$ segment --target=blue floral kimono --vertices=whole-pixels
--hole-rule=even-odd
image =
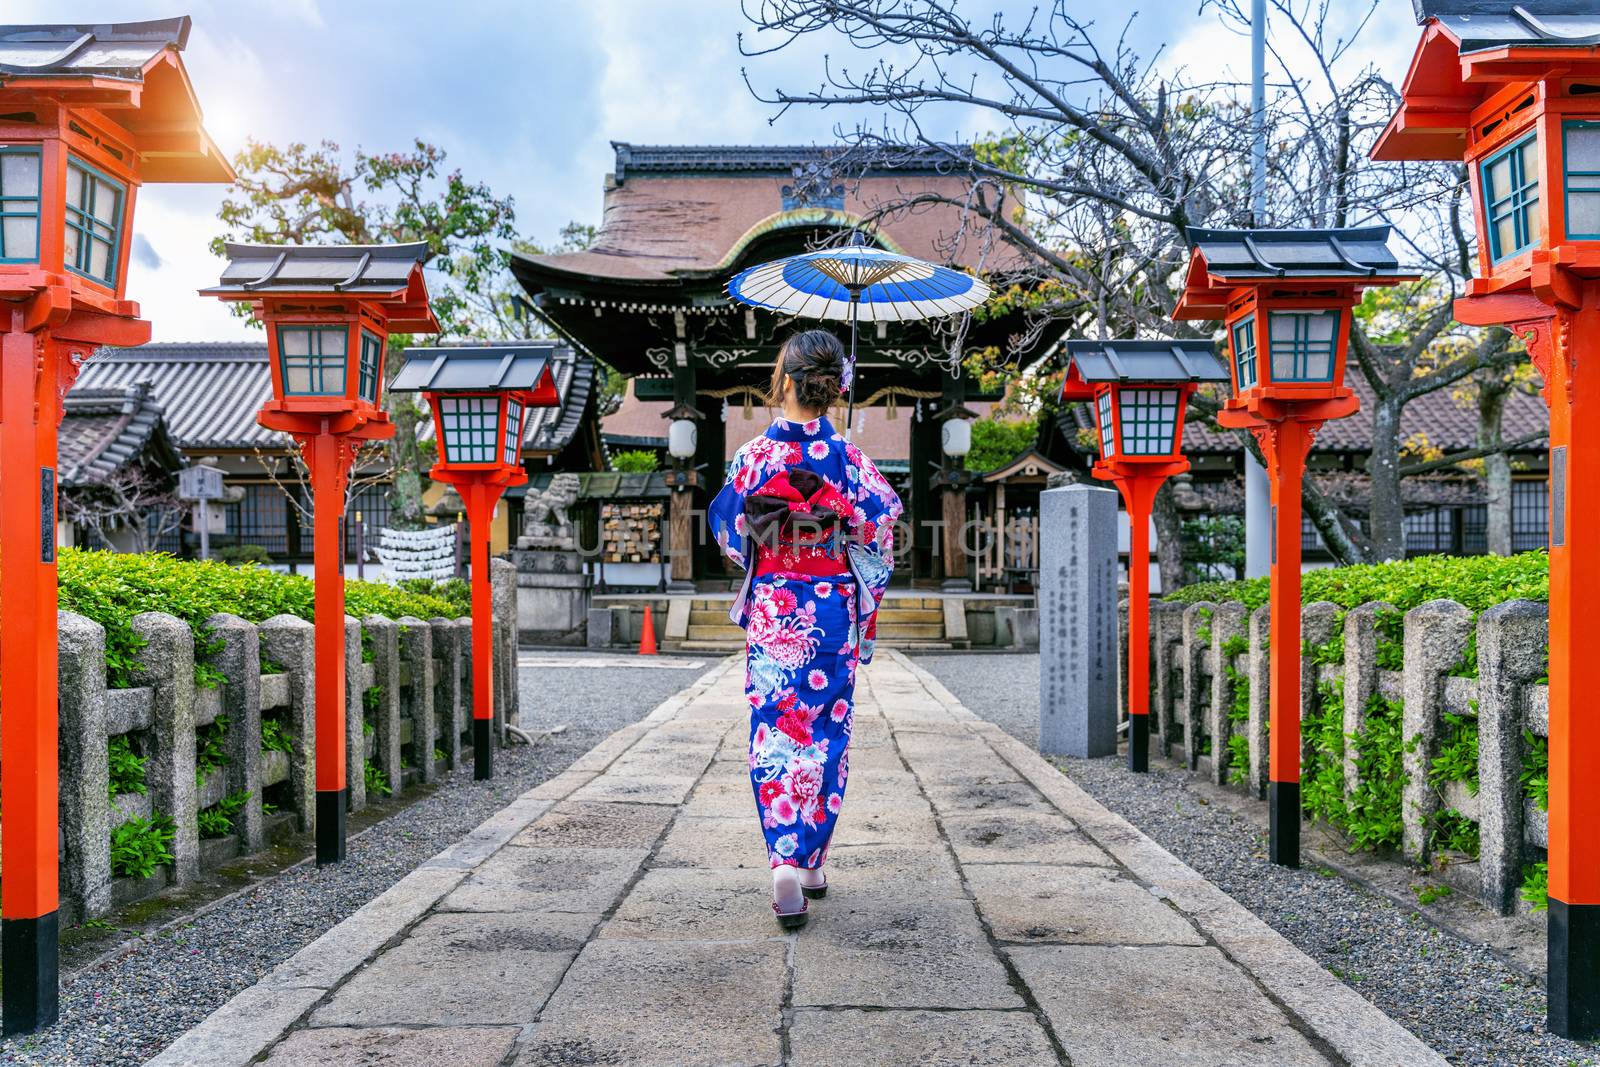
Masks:
[[[747,572],[729,617],[747,630],[746,696],[751,708],[750,773],[771,865],[821,866],[841,807],[847,778],[856,668],[871,659],[876,614],[893,567],[894,524],[902,510],[898,497],[867,457],[844,440],[825,417],[801,425],[780,418],[761,436],[744,445],[732,461],[725,484],[708,509],[709,528],[724,553]]]

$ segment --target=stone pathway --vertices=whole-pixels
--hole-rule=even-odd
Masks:
[[[1024,745],[972,715],[931,676],[892,651],[867,670],[859,687],[851,780],[830,860],[830,896],[813,904],[809,926],[785,936],[772,920],[765,857],[746,774],[747,721],[738,658],[723,661],[640,723],[620,730],[561,775],[533,790],[233,1000],[151,1062],[157,1065],[298,1064],[603,1065],[853,1067],[857,1065],[1262,1065],[1442,1065],[1445,1061],[1214,887],[1094,801]]]

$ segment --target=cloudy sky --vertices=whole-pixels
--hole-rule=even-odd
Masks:
[[[515,198],[519,231],[534,240],[549,240],[567,220],[598,222],[602,179],[613,163],[610,140],[644,143],[829,143],[836,124],[852,125],[872,115],[797,109],[775,119],[775,109],[753,98],[740,75],[744,67],[757,88],[804,88],[816,82],[823,60],[864,65],[840,38],[819,39],[773,56],[747,59],[739,54],[738,33],[749,28],[734,0],[251,0],[5,0],[7,23],[125,21],[191,14],[195,23],[185,58],[212,135],[230,156],[249,138],[270,142],[334,140],[347,150],[405,149],[417,136],[439,145],[465,174]],[[248,328],[194,290],[214,282],[221,268],[205,247],[217,230],[221,187],[150,186],[139,197],[129,296],[140,302],[158,340],[217,340],[248,336]],[[1161,65],[1248,75],[1248,43],[1193,0],[1148,0],[1131,25],[1128,38],[1147,56],[1160,49]],[[1407,0],[1383,0],[1356,53],[1398,81],[1418,37]],[[981,115],[950,110],[930,132],[949,137],[991,129]],[[1097,34],[1108,46],[1122,29],[1120,17]],[[961,7],[972,16],[995,5],[967,0]],[[1073,10],[1117,6],[1069,0]]]

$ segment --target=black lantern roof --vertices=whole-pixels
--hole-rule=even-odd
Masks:
[[[394,391],[457,391],[478,392],[555,390],[550,365],[558,345],[554,342],[520,344],[422,348],[407,350],[404,364],[390,387]]]
[[[1418,23],[1434,19],[1458,41],[1461,54],[1514,46],[1553,47],[1585,47],[1600,44],[1600,11],[1592,0],[1525,0],[1518,4],[1505,0],[1412,0]]]
[[[1337,229],[1231,230],[1190,228],[1186,231],[1189,243],[1204,257],[1206,272],[1225,281],[1312,277],[1348,277],[1354,279],[1397,274],[1400,264],[1386,244],[1392,228],[1382,225],[1370,227]]]
[[[389,295],[406,289],[413,274],[428,256],[428,244],[293,246],[237,244],[229,242],[224,246],[229,262],[217,286],[202,291],[202,295],[232,295],[260,293],[315,293],[365,295]]]
[[[1065,342],[1069,360],[1069,377],[1073,366],[1085,382],[1141,383],[1146,382],[1229,382],[1229,372],[1216,356],[1212,342],[1203,340],[1158,339],[1154,340],[1069,340]]]
[[[0,25],[0,78],[29,77],[94,76],[141,81],[151,60],[169,47],[185,48],[191,21],[186,17],[129,23],[26,25]]]

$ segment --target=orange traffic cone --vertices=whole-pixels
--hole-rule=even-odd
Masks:
[[[656,638],[654,633],[652,607],[646,603],[644,610],[644,615],[641,633],[641,639],[638,651],[639,655],[654,655],[658,654]]]

